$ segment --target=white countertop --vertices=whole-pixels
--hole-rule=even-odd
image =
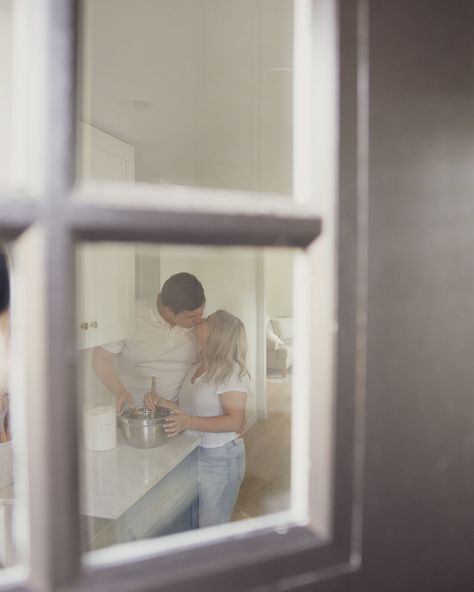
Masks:
[[[200,437],[182,435],[168,439],[163,445],[149,449],[143,449],[132,447],[126,442],[120,429],[117,429],[117,446],[112,450],[100,452],[83,451],[83,469],[82,482],[85,493],[82,497],[82,514],[109,519],[117,519],[192,452],[199,444]]]

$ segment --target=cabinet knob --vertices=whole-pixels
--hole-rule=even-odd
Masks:
[[[98,327],[98,323],[97,321],[93,321],[93,323],[92,321],[90,325],[91,327],[92,328],[96,328]]]
[[[80,328],[84,330],[88,330],[89,326],[89,323],[87,322],[83,322],[82,324],[81,322]]]

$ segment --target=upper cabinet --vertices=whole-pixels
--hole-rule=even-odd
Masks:
[[[80,127],[80,160],[79,164],[80,178],[84,180],[134,183],[135,177],[135,151],[134,147],[88,124],[81,122]]]
[[[116,341],[130,336],[134,333],[135,293],[135,257],[134,248],[120,243],[87,243],[79,246],[77,262],[78,270],[78,327],[80,348],[87,348]],[[134,182],[134,147],[83,122],[80,129],[81,138],[80,162],[79,167],[81,179],[85,180],[119,182]]]

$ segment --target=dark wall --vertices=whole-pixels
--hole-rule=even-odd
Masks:
[[[373,0],[370,5],[370,168],[369,249],[368,416],[365,545],[364,549],[365,591],[474,591],[474,112],[473,108],[474,4],[471,0]]]

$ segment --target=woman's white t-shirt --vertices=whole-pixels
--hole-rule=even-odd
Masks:
[[[241,377],[236,373],[224,382],[219,384],[205,382],[205,374],[201,375],[192,384],[191,380],[198,366],[194,364],[185,377],[179,399],[180,408],[184,413],[194,416],[209,417],[220,416],[224,414],[222,403],[220,395],[229,392],[241,392],[249,394],[249,382],[247,378]],[[194,430],[185,432],[194,435],[201,436],[201,441],[200,445],[205,448],[213,448],[222,446],[233,440],[238,434],[235,432],[203,432]]]

